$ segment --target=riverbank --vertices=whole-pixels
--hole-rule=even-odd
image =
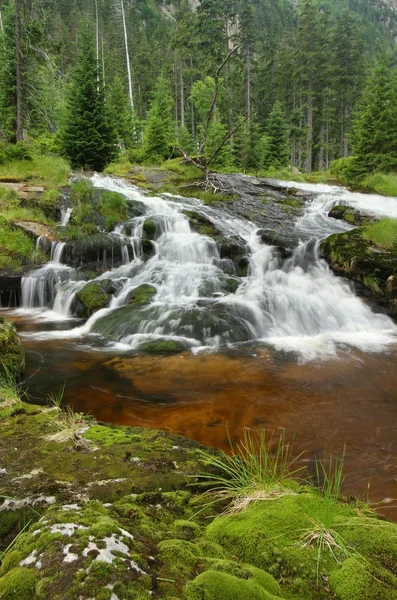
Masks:
[[[5,600],[77,600],[84,597],[100,600],[166,598],[224,600],[331,600],[396,600],[397,526],[377,517],[369,505],[341,497],[339,461],[324,464],[324,481],[317,490],[305,482],[306,473],[287,474],[296,469],[289,446],[284,446],[283,437],[271,454],[266,453],[268,468],[257,472],[258,451],[264,452],[264,445],[251,447],[250,452],[238,451],[234,459],[181,437],[149,429],[112,426],[58,407],[60,395],[54,394],[45,407],[21,401],[16,387],[0,385],[0,423],[3,441],[0,456],[0,597]],[[202,492],[212,486],[230,491],[219,496]],[[246,466],[243,475],[241,459]]]

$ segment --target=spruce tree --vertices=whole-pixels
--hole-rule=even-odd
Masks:
[[[175,137],[172,115],[172,107],[173,103],[167,79],[161,75],[157,81],[155,90],[149,112],[146,126],[144,134],[144,151],[148,159],[154,162],[160,162],[169,157],[171,146]]]
[[[67,104],[67,113],[66,122],[62,136],[63,151],[74,167],[91,169],[101,171],[110,162],[117,152],[116,143],[116,138],[106,106],[104,90],[102,82],[98,82],[98,74],[95,47],[94,35],[87,23],[82,28],[80,35],[79,51],[76,66],[73,72]]]
[[[282,168],[288,166],[290,158],[289,143],[289,129],[281,103],[277,101],[273,108],[266,125],[266,133],[261,139],[259,146],[260,159],[262,167],[266,169],[273,168]]]
[[[364,100],[355,128],[355,142],[354,146],[357,170],[362,173],[378,170],[385,171],[397,170],[397,68],[393,67],[389,58],[384,57],[377,65],[365,91]]]

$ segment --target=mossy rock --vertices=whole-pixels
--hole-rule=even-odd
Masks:
[[[155,221],[151,219],[147,219],[144,223],[143,226],[143,230],[148,238],[150,239],[154,239],[156,235],[157,227]]]
[[[340,569],[331,574],[330,581],[331,588],[340,600],[397,600],[397,577],[387,572],[383,569],[377,568],[368,564],[365,560],[355,557],[346,560]]]
[[[397,526],[373,517],[361,516],[349,505],[331,499],[328,514],[332,514],[332,524],[324,524],[324,530],[334,529],[344,545],[334,546],[332,553],[324,547],[320,551],[316,542],[305,544],[308,535],[323,522],[325,500],[313,493],[292,494],[277,499],[252,504],[244,511],[235,515],[216,518],[207,528],[207,537],[220,544],[240,561],[267,571],[278,580],[282,579],[288,591],[288,597],[318,600],[332,597],[324,582],[332,576],[336,593],[339,597],[338,589],[348,589],[348,579],[343,576],[343,569],[347,569],[349,557],[362,561],[369,573],[374,572],[382,573],[377,584],[373,580],[373,587],[378,589],[370,598],[390,599],[396,596],[383,595],[381,581],[388,583],[391,590],[397,582],[395,575],[397,571]],[[352,600],[346,591],[343,600]],[[353,600],[359,597],[352,595]]]
[[[373,217],[364,214],[349,206],[345,205],[335,205],[328,214],[329,217],[339,220],[343,220],[348,223],[352,225],[359,226],[364,223],[373,221],[375,219]]]
[[[140,345],[137,349],[141,352],[149,354],[174,354],[182,352],[186,350],[187,348],[186,344],[179,342],[171,340],[157,340],[155,341],[147,342]]]
[[[0,596],[1,600],[31,600],[36,597],[35,592],[36,574],[34,570],[26,567],[22,567],[18,568],[15,568],[10,571],[0,578]]]
[[[346,233],[333,235],[324,240],[321,245],[321,254],[336,274],[345,276],[365,286],[367,294],[388,311],[391,316],[397,317],[397,308],[395,300],[397,295],[393,280],[397,275],[397,248],[385,249],[377,247],[363,238],[363,227]]]
[[[73,311],[76,316],[84,318],[88,318],[97,311],[108,306],[112,295],[117,289],[113,282],[109,280],[100,280],[87,283],[76,295],[76,301]]]
[[[24,349],[21,342],[14,325],[9,321],[3,317],[0,317],[0,355],[1,359],[0,366],[0,375],[10,376],[12,378],[18,377],[25,370],[25,356]]]
[[[188,600],[275,600],[283,597],[273,595],[262,586],[260,580],[254,576],[252,579],[240,579],[230,574],[209,570],[201,574],[194,580],[188,583],[186,589],[186,596]]]
[[[215,239],[219,239],[223,237],[220,231],[206,216],[195,211],[190,211],[186,210],[182,212],[188,217],[190,225],[192,230],[202,235],[214,238]]]
[[[152,302],[153,298],[157,293],[157,289],[153,286],[148,284],[143,284],[136,288],[129,293],[126,299],[126,303],[131,305],[138,306],[144,306],[148,305]]]

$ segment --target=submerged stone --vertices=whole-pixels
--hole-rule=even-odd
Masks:
[[[139,351],[149,354],[171,354],[183,352],[187,349],[187,345],[180,342],[175,341],[171,340],[158,340],[141,344],[138,348]]]

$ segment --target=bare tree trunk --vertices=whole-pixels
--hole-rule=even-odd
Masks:
[[[97,82],[97,90],[99,93],[99,78],[100,80],[99,73],[99,24],[98,9],[98,5],[97,0],[95,0],[95,4],[96,24],[96,60]]]
[[[177,57],[177,52],[175,49],[174,58],[174,68],[173,66],[174,74],[174,85],[175,107],[175,133],[177,139],[178,137],[179,127],[179,123],[178,100],[178,80]]]
[[[104,49],[104,45],[103,36],[102,39],[102,76],[103,82],[102,80],[103,86],[104,89],[106,85],[105,76],[105,64]]]
[[[129,53],[128,40],[126,24],[124,6],[123,0],[121,0],[121,6],[123,23],[124,37],[126,57],[127,69],[128,76],[129,92],[129,96],[130,104],[132,111],[134,108],[133,92],[132,83],[132,79],[130,62]]]
[[[313,108],[312,85],[312,81],[310,77],[309,83],[309,87],[307,97],[307,125],[306,148],[306,172],[311,174],[312,170],[312,157],[313,135]]]
[[[196,142],[196,135],[195,118],[194,103],[192,99],[191,99],[190,103],[191,111],[191,120],[192,136],[194,141]],[[190,80],[190,84],[191,90],[193,87],[193,60],[191,55],[190,58],[190,69],[191,73]]]
[[[0,31],[2,35],[4,34],[4,30],[2,16],[2,15],[0,10]]]
[[[248,119],[251,119],[252,113],[252,73],[251,56],[250,49],[248,49],[246,66],[247,72],[246,77],[247,75],[247,113]]]
[[[183,66],[183,53],[181,49],[180,60],[180,102],[181,122],[181,126],[184,127],[185,125],[185,100],[184,87]]]
[[[19,0],[15,0],[15,24],[16,46],[16,142],[23,141],[23,108],[22,85],[21,60],[21,38],[20,13]]]
[[[349,156],[349,148],[347,135],[346,130],[346,125],[348,121],[349,115],[349,110],[347,105],[346,104],[344,108],[343,119],[343,157],[345,158]]]

